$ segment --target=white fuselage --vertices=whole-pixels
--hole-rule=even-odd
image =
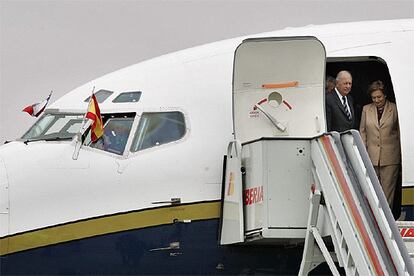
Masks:
[[[8,187],[7,193],[2,192],[2,200],[6,200],[7,215],[1,215],[0,237],[104,215],[156,207],[153,202],[168,201],[172,198],[180,198],[182,203],[217,200],[221,198],[222,164],[228,142],[233,138],[232,97],[233,62],[235,49],[247,36],[206,45],[159,57],[115,72],[92,81],[76,89],[58,100],[48,108],[48,111],[84,113],[88,105],[84,101],[93,90],[106,89],[116,92],[100,105],[102,114],[108,113],[137,112],[127,147],[131,144],[142,112],[179,111],[185,115],[187,132],[183,138],[174,142],[137,152],[126,151],[122,156],[83,146],[77,160],[73,160],[74,143],[69,141],[48,142],[44,141],[25,143],[15,141],[1,147],[0,156],[5,168],[1,168],[2,188]],[[414,73],[414,56],[411,52],[414,41],[414,20],[402,20],[393,22],[357,23],[307,27],[260,34],[248,37],[315,36],[325,45],[327,57],[347,57],[376,56],[382,58],[387,64],[394,88],[400,119],[403,171],[403,186],[414,186],[414,152],[412,120],[412,77]],[[143,91],[138,103],[111,103],[117,94],[126,91]]]

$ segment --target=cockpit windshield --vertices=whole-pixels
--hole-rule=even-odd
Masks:
[[[27,141],[42,140],[69,140],[73,138],[79,131],[82,124],[83,118],[83,114],[44,114],[21,138]]]
[[[182,139],[187,131],[184,114],[178,111],[171,111],[167,112],[145,112],[140,115],[140,121],[134,132],[131,134],[136,114],[135,112],[125,113],[119,113],[101,114],[104,125],[104,134],[94,143],[91,142],[91,132],[87,125],[83,125],[84,119],[84,114],[62,113],[53,114],[51,113],[44,114],[21,138],[25,143],[35,141],[44,140],[48,141],[71,140],[75,135],[79,134],[82,127],[86,128],[82,132],[82,144],[86,146],[119,155],[123,155],[127,147],[127,142],[131,136],[132,141],[129,150],[135,152],[173,142]]]

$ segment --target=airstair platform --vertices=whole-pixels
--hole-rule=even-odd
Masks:
[[[335,132],[322,135],[312,139],[291,139],[287,138],[269,139],[260,139],[243,145],[235,141],[229,143],[223,200],[223,212],[221,244],[248,243],[268,244],[287,243],[305,241],[303,256],[299,274],[306,275],[322,262],[327,262],[334,275],[339,275],[335,262],[344,269],[347,275],[414,275],[413,264],[396,223],[389,208],[373,167],[358,132],[353,130],[340,134]],[[326,246],[326,241],[332,242],[333,246]]]

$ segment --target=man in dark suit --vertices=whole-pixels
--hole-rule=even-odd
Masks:
[[[337,74],[336,81],[336,85],[334,90],[332,93],[326,94],[326,111],[327,131],[334,131],[343,132],[343,131],[355,128],[355,116],[352,97],[349,94],[351,90],[352,86],[352,75],[347,71],[341,71]]]

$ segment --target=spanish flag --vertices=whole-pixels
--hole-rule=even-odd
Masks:
[[[96,142],[103,134],[103,123],[98,104],[95,94],[92,94],[91,99],[90,98],[88,109],[86,114],[86,118],[92,120],[91,133],[91,140],[92,142]]]

